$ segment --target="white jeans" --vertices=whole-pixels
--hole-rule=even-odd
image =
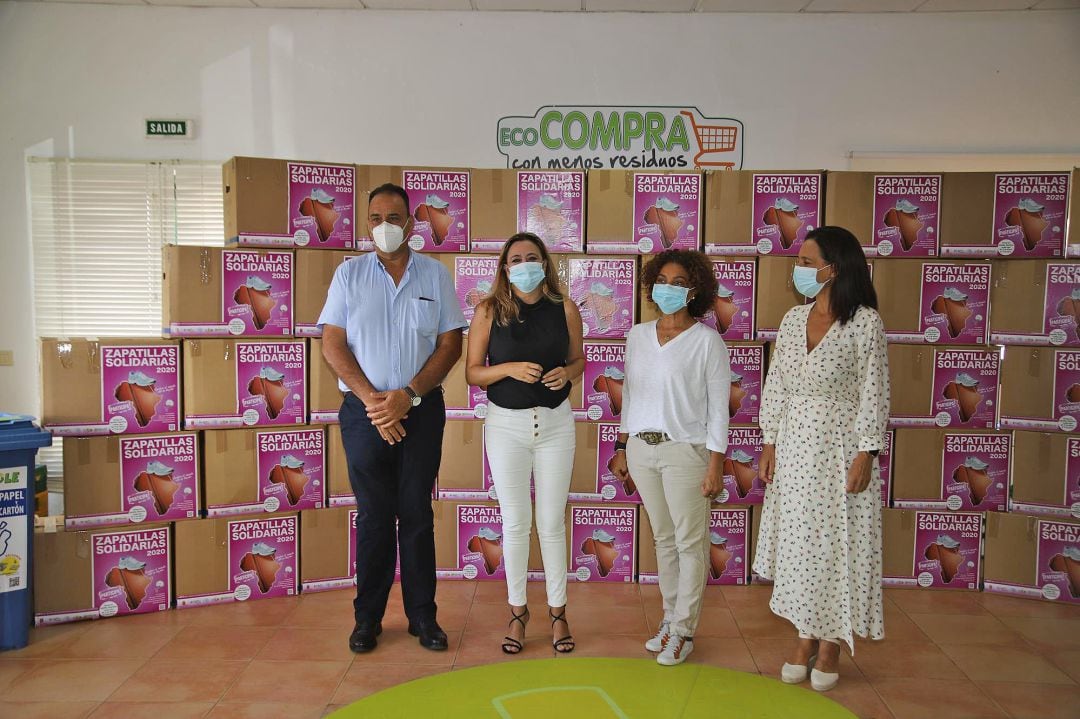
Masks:
[[[565,515],[575,452],[575,427],[569,401],[564,401],[558,408],[508,409],[489,403],[485,424],[485,440],[487,456],[503,519],[503,554],[510,605],[526,606],[526,587],[532,511],[530,496],[530,476],[535,480],[536,525],[544,567],[548,604],[553,607],[565,606],[566,600],[567,553]]]
[[[702,445],[670,441],[651,446],[636,437],[630,437],[626,451],[628,468],[644,504],[654,534],[659,583],[664,605],[664,620],[670,623],[671,631],[683,637],[693,637],[699,619],[706,580],[710,503],[702,494],[701,486],[708,467],[709,451]]]

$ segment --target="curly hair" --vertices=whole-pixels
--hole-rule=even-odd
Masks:
[[[699,318],[703,316],[711,309],[717,294],[718,284],[713,271],[711,262],[705,254],[699,251],[681,250],[667,250],[657,255],[647,263],[643,269],[640,281],[645,296],[651,301],[651,293],[662,268],[669,263],[676,263],[684,269],[689,277],[690,287],[696,290],[695,294],[690,298],[687,308],[692,317]]]

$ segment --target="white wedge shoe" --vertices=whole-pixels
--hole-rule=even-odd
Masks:
[[[829,691],[837,686],[839,677],[839,673],[830,673],[822,672],[814,669],[810,672],[811,686],[815,691],[822,692]]]
[[[791,684],[797,684],[806,680],[810,667],[812,667],[816,659],[816,654],[810,657],[806,665],[795,665],[784,662],[781,672],[781,679],[784,683]]]

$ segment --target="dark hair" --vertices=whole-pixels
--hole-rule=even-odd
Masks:
[[[705,315],[712,307],[717,295],[718,283],[715,277],[710,260],[703,252],[686,250],[667,250],[657,255],[644,266],[640,282],[647,298],[652,302],[651,293],[662,268],[669,263],[677,263],[689,274],[690,286],[697,291],[689,300],[687,308],[692,317],[699,318]]]
[[[368,198],[368,204],[377,196],[381,194],[393,194],[399,196],[403,201],[406,208],[407,214],[411,212],[409,196],[403,187],[393,183],[385,183],[370,191]]]
[[[859,307],[863,306],[876,310],[878,306],[877,298],[863,249],[855,236],[847,229],[836,226],[821,226],[807,233],[804,241],[813,241],[818,245],[823,260],[833,267],[834,277],[830,293],[830,312],[842,325],[853,319]]]
[[[558,304],[564,303],[564,298],[560,289],[557,270],[543,241],[534,233],[524,232],[513,235],[504,243],[499,256],[498,266],[491,292],[481,301],[480,306],[490,309],[494,323],[503,326],[508,326],[510,322],[519,320],[519,306],[515,299],[506,271],[509,251],[515,243],[523,241],[533,244],[537,249],[545,270],[545,278],[541,285],[543,292],[543,299]]]

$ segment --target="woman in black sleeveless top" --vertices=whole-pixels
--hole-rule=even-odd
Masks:
[[[533,506],[530,500],[530,477],[534,478],[537,530],[543,559],[554,649],[565,654],[575,648],[565,617],[567,560],[565,514],[575,451],[574,420],[568,399],[572,383],[584,370],[581,317],[575,304],[560,291],[555,268],[541,239],[529,232],[512,236],[503,247],[492,293],[479,304],[470,328],[465,379],[471,384],[488,388],[488,411],[485,421],[485,446],[504,526],[500,548],[497,537],[478,538],[478,549],[497,561],[500,550],[504,562],[511,612],[510,631],[501,648],[510,655],[520,652],[529,615],[526,598],[526,580]]]

